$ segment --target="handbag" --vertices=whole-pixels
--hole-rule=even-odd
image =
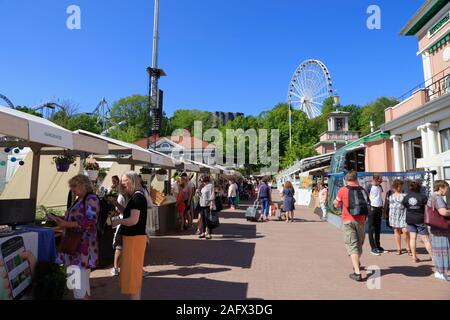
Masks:
[[[445,231],[449,230],[449,224],[450,220],[448,220],[443,216],[439,213],[435,206],[436,204],[436,200],[432,200],[431,205],[431,206],[426,205],[425,210],[425,216],[424,223],[434,229]]]
[[[208,228],[212,230],[218,228],[220,225],[220,221],[217,212],[210,210],[207,216],[207,224]]]
[[[59,252],[70,255],[76,255],[81,241],[81,237],[82,237],[81,233],[74,229],[66,229],[65,233],[61,240],[61,242],[59,248]]]

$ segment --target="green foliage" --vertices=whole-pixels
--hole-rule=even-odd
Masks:
[[[148,96],[145,96],[136,94],[131,96],[123,98],[113,104],[110,114],[111,121],[116,124],[126,121],[126,126],[115,129],[111,133],[112,137],[129,142],[133,142],[148,136],[149,132],[149,119]]]
[[[51,261],[46,261],[44,262],[38,262],[36,265],[33,278],[33,296],[35,300],[63,300],[67,292],[66,279],[66,271],[64,267],[55,263]]]
[[[385,117],[384,110],[397,104],[398,104],[398,100],[394,98],[381,97],[375,101],[366,105],[362,108],[358,123],[359,127],[358,129],[361,133],[362,136],[366,135],[370,133],[370,119],[373,115],[373,117],[375,128],[377,128],[385,122]]]
[[[42,114],[30,108],[23,106],[16,106],[15,109],[16,110],[30,114],[35,116],[42,117]]]
[[[98,134],[102,133],[102,128],[99,122],[98,121],[97,117],[86,114],[80,114],[68,118],[67,122],[65,127],[69,130],[74,131],[79,130],[83,130]]]

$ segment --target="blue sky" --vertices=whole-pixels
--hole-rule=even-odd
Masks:
[[[421,60],[417,55],[417,39],[399,36],[399,31],[425,0],[262,0],[161,0],[160,65],[169,76],[161,80],[160,85],[165,92],[165,112],[170,115],[178,108],[195,108],[212,111],[237,111],[255,115],[285,100],[290,79],[297,66],[304,60],[312,58],[322,60],[328,67],[343,104],[365,104],[383,95],[397,97],[423,81]],[[135,93],[143,94],[147,92],[148,78],[145,70],[151,61],[153,18],[153,0],[69,0],[0,0],[0,92],[10,98],[15,104],[32,106],[53,98],[73,101],[83,111],[92,111],[103,96],[110,102]],[[382,30],[370,30],[366,28],[366,9],[371,4],[380,5],[382,12]],[[82,30],[71,30],[66,29],[66,7],[74,3],[81,7]]]

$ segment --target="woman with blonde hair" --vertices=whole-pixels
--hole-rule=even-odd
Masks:
[[[120,285],[122,294],[130,295],[133,300],[141,300],[142,277],[144,262],[145,251],[147,242],[146,228],[147,212],[147,200],[142,190],[141,182],[138,175],[134,172],[128,172],[122,176],[122,183],[124,190],[130,198],[126,206],[123,211],[123,219],[115,220],[112,227],[120,226],[120,232],[122,236],[122,254],[120,268]]]
[[[294,200],[295,191],[291,182],[287,180],[284,184],[284,187],[282,192],[283,202],[283,208],[286,213],[286,222],[292,222],[294,221],[295,199]]]
[[[75,299],[87,299],[90,295],[90,285],[89,281],[91,269],[96,267],[98,259],[97,217],[100,211],[100,202],[97,196],[93,192],[93,187],[91,182],[87,176],[81,175],[77,175],[69,180],[69,186],[71,191],[76,197],[75,201],[66,212],[64,219],[49,214],[48,218],[56,222],[64,230],[61,242],[62,244],[71,242],[76,244],[78,242],[76,252],[63,251],[72,245],[64,246],[63,244],[60,249],[58,260],[62,262],[66,267],[78,267],[80,271],[80,278],[81,282],[79,287],[73,290]],[[73,235],[78,233],[78,237]]]

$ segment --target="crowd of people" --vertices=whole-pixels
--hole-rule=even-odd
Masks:
[[[69,180],[70,193],[68,199],[68,208],[64,218],[51,215],[48,217],[64,230],[57,261],[67,267],[74,266],[79,267],[81,285],[73,290],[74,299],[88,299],[90,295],[90,272],[97,267],[99,256],[98,222],[101,217],[105,199],[115,212],[109,222],[115,230],[112,246],[114,250],[114,265],[111,271],[112,276],[120,276],[120,289],[122,294],[129,295],[131,299],[137,300],[141,298],[142,280],[145,254],[149,241],[147,233],[147,210],[153,207],[150,191],[140,176],[134,172],[127,172],[121,177],[113,176],[111,188],[106,192],[112,196],[100,199],[96,194],[92,183],[87,176],[78,175]],[[345,176],[346,185],[339,190],[333,203],[335,208],[342,210],[342,217],[345,246],[352,263],[353,271],[349,277],[356,281],[363,281],[361,260],[366,234],[366,225],[372,255],[379,256],[387,252],[381,245],[382,219],[386,221],[387,225],[394,230],[395,252],[398,256],[405,254],[411,257],[413,263],[421,262],[417,253],[417,239],[420,238],[435,268],[435,277],[440,280],[449,281],[448,272],[450,268],[450,229],[430,227],[425,224],[425,216],[426,208],[433,208],[443,217],[450,218],[450,211],[445,200],[449,190],[449,184],[444,181],[434,181],[434,191],[430,197],[425,196],[420,182],[410,181],[406,193],[404,181],[397,179],[392,182],[391,187],[383,198],[384,191],[382,187],[383,177],[374,174],[370,185],[366,188],[359,186],[357,172],[350,172]],[[207,175],[200,177],[197,187],[193,182],[191,177],[185,172],[174,179],[171,185],[171,193],[176,197],[176,207],[180,220],[181,231],[192,229],[200,239],[211,239],[214,227],[210,224],[211,212],[222,211],[224,202],[229,204],[231,212],[238,208],[240,198],[248,191],[250,198],[261,205],[261,221],[268,221],[271,209],[274,205],[272,198],[272,186],[269,178],[255,179],[241,179],[231,178],[214,181]],[[294,221],[295,202],[295,189],[291,181],[285,181],[280,192],[282,199],[281,207],[287,223]],[[326,183],[321,183],[317,192],[322,210],[321,219],[327,220],[327,209],[328,189]],[[196,216],[198,221],[195,229],[193,221]],[[406,252],[402,247],[402,237],[404,241]]]
[[[358,178],[356,172],[350,172],[345,176],[346,186],[340,189],[334,202],[334,207],[342,209],[342,216],[345,245],[353,266],[353,272],[349,277],[356,281],[363,281],[361,259],[366,233],[366,222],[368,226],[368,234],[372,255],[379,256],[387,252],[381,245],[380,238],[382,219],[386,219],[389,226],[394,229],[394,233],[397,255],[402,255],[401,239],[404,234],[407,255],[411,256],[413,263],[421,262],[417,254],[417,238],[420,237],[435,268],[435,279],[449,281],[448,272],[450,268],[450,230],[448,222],[447,229],[431,227],[425,224],[425,215],[426,207],[435,208],[440,216],[450,218],[450,213],[445,198],[448,194],[449,184],[444,181],[435,181],[433,194],[428,198],[422,193],[422,183],[415,181],[410,181],[408,192],[404,192],[404,182],[400,180],[393,181],[391,190],[386,193],[385,200],[382,196],[383,192],[381,185],[382,177],[374,174],[370,187],[365,189],[358,184]]]

